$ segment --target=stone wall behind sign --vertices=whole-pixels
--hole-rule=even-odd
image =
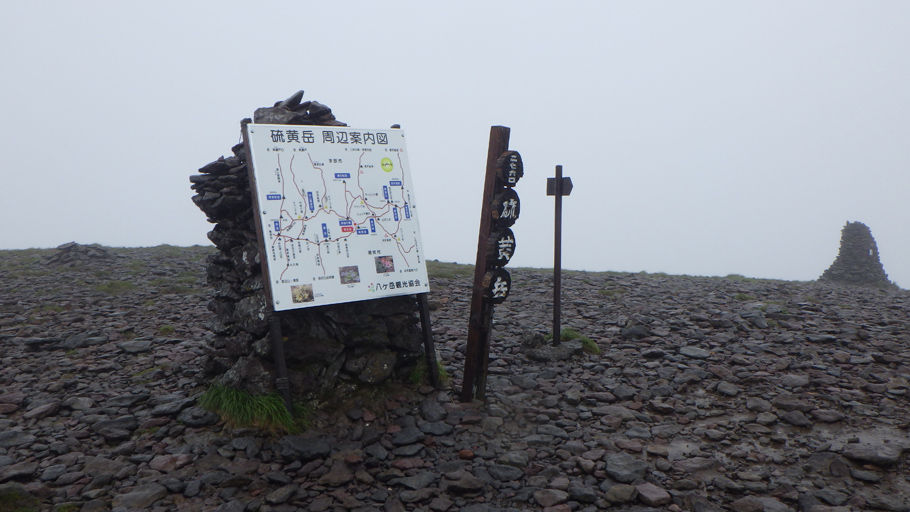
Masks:
[[[895,286],[888,278],[880,261],[877,245],[868,227],[860,222],[847,222],[842,231],[840,246],[838,255],[834,262],[822,275],[818,280],[846,284],[882,287],[891,287]]]
[[[204,374],[222,384],[259,394],[271,392],[275,378],[268,323],[271,312],[263,286],[245,149],[243,143],[233,146],[231,156],[221,157],[199,169],[199,174],[189,177],[195,194],[192,199],[215,226],[208,236],[219,251],[207,261],[207,278],[215,293],[208,306],[213,314],[209,327],[216,334]],[[372,384],[384,381],[396,373],[407,373],[419,359],[422,347],[416,301],[411,297],[391,298],[282,312],[280,316],[292,392],[308,394],[335,388],[342,382]],[[253,122],[261,123],[336,126],[347,126],[335,118],[330,108],[315,101],[301,102],[303,90],[288,99],[255,111]]]

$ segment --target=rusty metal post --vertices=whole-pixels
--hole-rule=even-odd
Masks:
[[[284,350],[284,344],[280,320],[277,312],[272,312],[269,318],[269,334],[273,353],[273,357],[276,367],[276,380],[275,385],[282,397],[288,412],[293,416],[293,406],[290,393],[289,381]]]
[[[496,182],[496,163],[501,154],[509,149],[510,128],[503,126],[492,126],[490,132],[487,166],[484,186],[477,252],[469,322],[468,337],[466,346],[463,385],[459,400],[466,402],[484,395],[483,386],[486,378],[489,355],[490,308],[484,296],[484,286],[481,284],[487,269],[487,246],[491,232],[492,220],[491,208]]]
[[[431,385],[438,390],[439,387],[439,369],[436,356],[434,341],[432,335],[431,324],[427,293],[417,294],[417,298],[422,329],[422,335],[428,374]]]

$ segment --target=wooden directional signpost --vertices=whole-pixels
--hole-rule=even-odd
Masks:
[[[520,211],[519,197],[513,188],[523,175],[523,165],[519,153],[508,150],[510,128],[502,126],[491,127],[480,225],[465,360],[464,377],[460,400],[484,399],[489,355],[489,344],[493,306],[502,303],[509,295],[511,288],[511,277],[504,267],[511,259],[516,247],[515,236],[510,228],[518,218]]]
[[[559,345],[561,337],[561,234],[562,212],[562,196],[567,196],[571,193],[573,186],[571,178],[562,176],[562,165],[556,165],[556,177],[547,179],[547,196],[555,196],[554,262],[554,292],[553,329],[552,333],[554,345]]]

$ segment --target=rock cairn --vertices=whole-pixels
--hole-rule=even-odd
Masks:
[[[869,228],[861,222],[848,222],[842,230],[841,241],[838,255],[835,261],[821,276],[819,280],[847,284],[888,288],[896,286],[888,278],[880,261],[878,248]]]
[[[70,267],[95,260],[110,260],[114,258],[108,251],[99,245],[95,244],[87,245],[82,245],[75,242],[68,242],[57,247],[55,252],[44,261],[49,265]]]
[[[213,343],[213,352],[205,365],[205,376],[225,385],[260,394],[270,391],[275,377],[268,334],[270,309],[261,278],[261,267],[253,215],[245,148],[242,143],[232,147],[233,156],[223,157],[200,168],[200,174],[191,176],[194,202],[216,226],[208,235],[219,251],[207,261],[207,279],[216,292],[208,307],[214,314],[210,329],[217,334]],[[378,383],[397,373],[406,374],[419,359],[422,347],[418,326],[416,302],[407,296],[285,312],[281,317],[290,382],[295,393],[315,393],[336,387],[341,383]],[[254,123],[347,126],[335,118],[330,108],[315,101],[301,102],[303,90],[287,99],[254,112]]]

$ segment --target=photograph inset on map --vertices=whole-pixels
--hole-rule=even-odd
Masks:
[[[291,291],[292,301],[295,303],[313,302],[314,298],[313,288],[311,284],[306,284],[304,285],[299,285],[291,286]]]
[[[359,270],[359,266],[345,266],[339,268],[340,284],[351,284],[360,282]]]
[[[394,272],[395,268],[394,267],[393,257],[390,255],[386,256],[379,256],[375,257],[376,272],[381,274],[382,273],[387,273]]]

